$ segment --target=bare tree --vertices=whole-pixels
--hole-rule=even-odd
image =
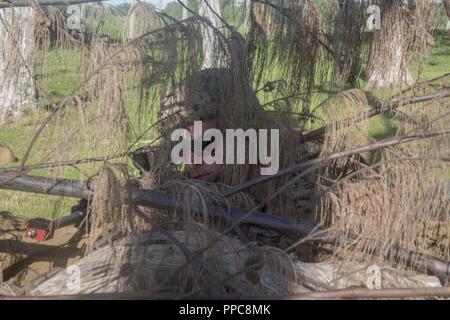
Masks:
[[[21,8],[10,8],[0,9],[0,51],[0,121],[18,118],[26,108],[36,108],[36,92],[34,80],[35,42],[34,34],[35,32],[35,24],[34,20],[35,10],[30,7],[25,7]]]
[[[375,32],[369,56],[368,84],[368,88],[394,87],[404,84],[411,85],[414,81],[407,68],[405,35],[405,24],[402,6],[399,0],[391,3],[382,2],[382,8],[381,12],[382,16],[381,25],[381,30]]]
[[[431,0],[426,0],[418,2],[398,0],[388,1],[379,1],[379,5],[381,10],[381,29],[375,31],[369,53],[369,60],[367,80],[367,87],[371,89],[375,88],[396,87],[406,85],[410,85],[415,81],[408,70],[408,63],[413,54],[418,52],[425,53],[429,43],[430,37],[428,31],[434,25],[435,17],[432,13],[436,7]]]

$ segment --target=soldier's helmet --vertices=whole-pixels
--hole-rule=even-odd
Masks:
[[[188,123],[197,120],[204,120],[216,117],[219,109],[224,104],[227,97],[227,92],[230,88],[231,74],[230,69],[224,68],[212,68],[199,71],[186,78],[184,82],[167,95],[162,101],[159,115],[160,119],[166,119],[172,115],[172,120],[163,121],[163,129],[170,130],[176,127],[182,127],[184,123]]]

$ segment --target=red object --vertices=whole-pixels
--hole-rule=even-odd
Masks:
[[[40,241],[44,240],[46,236],[47,232],[45,229],[34,228],[30,228],[30,227],[25,230],[26,236],[35,240]]]

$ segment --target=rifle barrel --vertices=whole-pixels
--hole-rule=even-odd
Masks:
[[[2,189],[69,197],[89,199],[93,196],[94,191],[89,189],[83,181],[67,179],[50,178],[39,176],[21,175],[17,173],[0,172],[0,189]],[[271,214],[256,211],[248,216],[248,210],[237,208],[228,208],[215,206],[206,212],[204,207],[200,204],[189,204],[193,210],[203,214],[207,214],[215,218],[224,218],[232,221],[236,221],[240,219],[242,223],[254,224],[264,228],[269,228],[298,235],[306,235],[313,231],[315,227],[313,223],[298,224],[292,219]],[[173,209],[182,208],[187,206],[186,202],[175,195],[156,190],[150,190],[135,188],[130,188],[126,190],[124,188],[121,193],[125,200],[130,195],[132,204],[160,209]]]
[[[93,193],[84,182],[77,180],[52,178],[37,176],[23,175],[16,172],[12,173],[0,172],[0,189],[14,190],[19,191],[35,193],[78,198],[85,198],[87,199],[91,197]]]

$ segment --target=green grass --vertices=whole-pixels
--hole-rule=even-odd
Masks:
[[[424,70],[423,78],[428,79],[434,78],[446,73],[450,72],[450,43],[447,31],[438,30],[435,34],[434,44],[428,59],[428,62]],[[413,64],[410,68],[411,71],[414,76],[418,76],[418,68],[417,64]]]
[[[52,109],[65,97],[70,94],[79,84],[83,77],[80,73],[79,67],[80,61],[80,51],[76,49],[50,49],[45,57],[39,56],[36,73],[39,86],[43,89],[44,93],[39,97],[40,103],[44,108],[40,110],[26,110],[21,118],[17,123],[0,125],[0,142],[9,145],[14,151],[19,161],[23,159],[26,150],[37,130]],[[0,211],[7,211],[32,217],[56,217],[68,214],[71,206],[77,203],[76,199],[56,197],[20,192],[0,190]],[[29,164],[41,162],[43,158],[56,144],[57,139],[49,136],[51,130],[45,130],[35,144],[27,162]],[[79,179],[96,172],[102,164],[98,163],[89,168],[83,168],[83,176],[74,168],[65,168],[62,175],[66,178]],[[76,159],[86,157],[88,146],[77,143],[74,148],[68,152],[68,159]],[[70,123],[71,119],[78,116],[77,110],[69,109],[62,112],[64,120]],[[59,176],[57,171],[53,172],[42,170],[35,170],[30,174],[37,175],[47,175]],[[59,120],[56,116],[50,124],[56,128]],[[12,165],[0,165],[0,167],[8,167]],[[52,134],[59,134],[52,131]],[[19,162],[13,165],[19,165]]]
[[[100,34],[108,36],[117,41],[121,41],[123,33],[123,28],[125,17],[118,15],[109,15],[104,17],[100,21],[98,17],[88,16],[87,23],[93,30],[97,30]],[[101,23],[98,22],[101,21]]]
[[[31,218],[36,217],[47,217],[47,218],[59,216],[64,212],[68,212],[70,207],[76,202],[72,199],[66,198],[65,199],[36,194],[4,190],[0,190],[0,211],[9,211],[13,213],[27,216]],[[0,142],[9,145],[14,151],[17,157],[21,160],[26,151],[26,149],[34,134],[37,126],[43,119],[44,113],[27,112],[17,124],[11,125],[0,125]],[[43,148],[46,140],[39,139],[34,147],[36,151]],[[29,162],[34,163],[39,161],[38,153],[32,152],[30,156]],[[39,176],[39,170],[32,173]],[[5,164],[3,167],[7,167]]]
[[[50,106],[54,103],[58,103],[63,98],[70,94],[79,82],[79,77],[80,71],[78,67],[81,56],[81,51],[77,49],[55,49],[53,48],[48,51],[44,57],[40,56],[38,57],[36,75],[38,82],[38,84],[44,91],[43,95],[39,98],[42,105]]]

